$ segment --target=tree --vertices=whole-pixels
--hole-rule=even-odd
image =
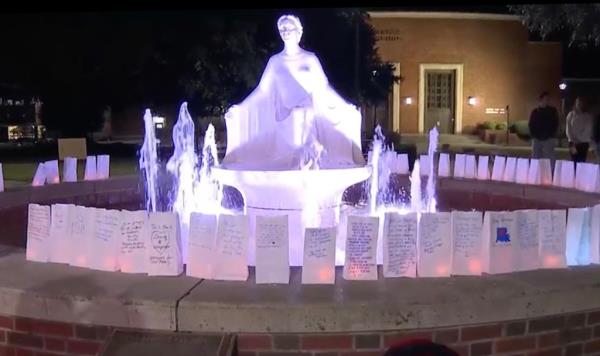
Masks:
[[[232,103],[243,99],[258,81],[269,52],[268,43],[259,43],[256,39],[257,23],[235,17],[229,18],[205,18],[201,20],[203,25],[201,31],[203,36],[198,38],[192,47],[186,59],[187,67],[178,83],[184,88],[189,101],[193,103],[195,107],[200,108],[199,114],[203,116],[218,115],[223,114]]]
[[[509,5],[510,11],[521,16],[525,25],[532,31],[538,33],[544,38],[553,35],[564,33],[568,35],[570,45],[586,46],[591,43],[596,46],[600,46],[600,4],[541,4],[519,5]]]
[[[282,13],[296,13],[304,23],[304,47],[317,53],[332,84],[342,95],[357,104],[373,103],[386,98],[394,79],[392,66],[382,62],[376,53],[374,34],[365,12],[357,10],[319,9],[267,10],[251,11],[156,12],[35,14],[0,14],[0,31],[6,35],[4,45],[6,56],[0,56],[0,75],[4,80],[29,89],[44,100],[44,121],[51,129],[58,129],[70,136],[85,134],[99,128],[105,106],[110,105],[114,112],[131,107],[145,108],[188,100],[194,113],[204,116],[221,115],[230,105],[243,99],[256,85],[269,57],[281,48],[275,23]]]

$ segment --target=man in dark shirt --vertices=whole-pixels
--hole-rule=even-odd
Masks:
[[[555,148],[557,144],[556,135],[559,125],[559,119],[557,109],[549,105],[549,92],[543,92],[539,97],[539,105],[532,111],[528,122],[530,134],[532,138],[532,144],[533,158],[539,159],[544,158],[550,159],[554,164],[555,156]]]

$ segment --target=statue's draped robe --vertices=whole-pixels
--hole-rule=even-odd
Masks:
[[[223,163],[227,165],[245,165],[249,168],[258,167],[265,169],[297,169],[292,162],[303,144],[310,144],[307,138],[314,137],[326,149],[325,165],[339,168],[364,164],[361,149],[360,133],[361,119],[360,112],[352,105],[339,96],[329,84],[318,58],[311,52],[303,51],[301,55],[291,58],[278,53],[269,59],[257,88],[241,103],[227,115],[227,153]]]

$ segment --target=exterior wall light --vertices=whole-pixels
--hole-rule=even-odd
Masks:
[[[411,97],[406,97],[403,99],[403,103],[406,105],[412,105],[413,103],[413,98]]]
[[[473,106],[475,106],[477,104],[477,100],[476,97],[470,96],[469,96],[467,100],[468,105]]]
[[[564,82],[563,82],[559,84],[559,89],[563,91],[567,88],[567,84]]]

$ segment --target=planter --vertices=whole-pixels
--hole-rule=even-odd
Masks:
[[[487,129],[483,131],[483,141],[487,143],[495,143],[496,137],[504,135],[505,137],[506,133],[506,130]]]

